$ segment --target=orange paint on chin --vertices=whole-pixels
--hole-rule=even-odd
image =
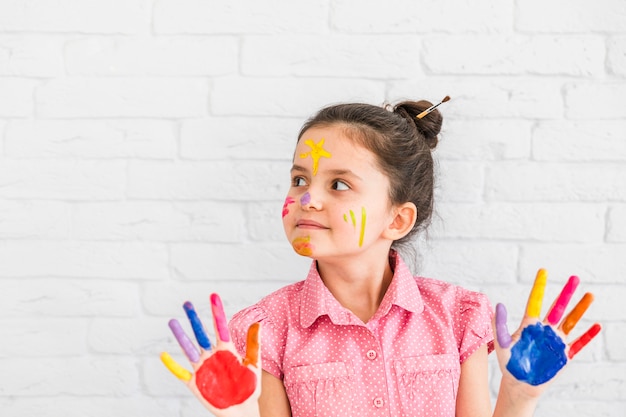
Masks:
[[[305,237],[298,237],[292,241],[292,245],[294,249],[299,255],[306,256],[312,256],[313,247],[310,243],[310,235]]]

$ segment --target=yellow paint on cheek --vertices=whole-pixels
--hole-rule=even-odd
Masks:
[[[313,247],[310,243],[310,236],[305,237],[298,237],[292,241],[292,246],[297,253],[303,256],[312,256]]]
[[[364,207],[362,207],[361,226],[359,241],[359,247],[361,247],[363,243],[364,235],[365,231],[366,219],[366,211]]]
[[[352,223],[352,224],[356,229],[356,220],[354,212],[351,209],[349,212],[351,217]]]

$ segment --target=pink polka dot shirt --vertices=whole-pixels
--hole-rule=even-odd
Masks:
[[[454,416],[461,364],[483,344],[488,344],[490,352],[493,348],[491,324],[491,307],[486,296],[441,281],[413,276],[399,256],[393,250],[389,257],[394,270],[394,277],[375,315],[366,324],[340,304],[325,287],[313,262],[306,280],[283,288],[263,299],[259,303],[236,314],[230,323],[233,340],[239,351],[244,353],[247,328],[254,322],[261,322],[261,357],[264,370],[283,380],[290,403],[293,417],[332,416],[390,416]]]

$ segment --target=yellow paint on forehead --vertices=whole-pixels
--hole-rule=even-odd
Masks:
[[[318,143],[314,143],[313,139],[307,139],[304,143],[310,147],[311,151],[304,153],[300,154],[300,158],[304,159],[310,155],[313,160],[313,168],[312,175],[316,175],[318,170],[320,157],[330,158],[332,154],[322,148],[326,139],[322,138]]]

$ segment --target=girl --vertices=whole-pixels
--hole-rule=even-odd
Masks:
[[[305,280],[281,289],[234,316],[230,324],[233,343],[229,337],[219,298],[211,298],[219,342],[214,352],[205,345],[200,353],[191,353],[195,373],[186,375],[188,384],[206,406],[219,416],[460,416],[492,416],[488,386],[487,354],[494,349],[491,306],[484,295],[436,280],[412,276],[398,251],[428,224],[433,208],[433,160],[430,151],[436,147],[442,122],[441,113],[428,101],[405,101],[390,109],[364,104],[345,104],[326,107],[305,123],[299,134],[291,171],[291,185],[282,211],[285,234],[296,252],[313,260]],[[559,325],[561,314],[578,281],[572,280],[552,308],[547,321],[538,320],[546,273],[540,270],[521,329],[511,337],[506,330],[506,311],[499,304],[496,319],[498,356],[503,376],[495,410],[495,416],[531,416],[545,385],[597,331],[598,327],[568,349],[562,340],[590,302],[581,303],[564,321],[569,323],[565,330]],[[216,407],[214,390],[207,381],[237,379],[229,373],[248,374],[249,385],[243,398]],[[197,381],[196,373],[218,352],[236,350],[247,359],[210,372],[213,376]],[[186,307],[194,328],[203,333],[192,307]],[[260,322],[261,358],[257,357],[259,326]],[[242,385],[225,394],[233,397]]]

